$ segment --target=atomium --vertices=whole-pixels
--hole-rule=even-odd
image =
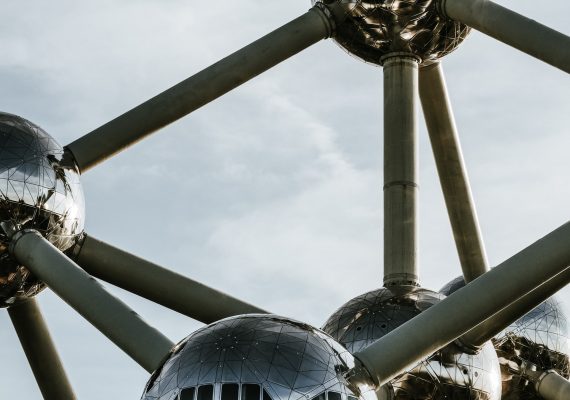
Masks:
[[[84,228],[84,203],[83,194],[77,171],[60,167],[63,149],[52,137],[39,127],[27,120],[11,114],[0,113],[0,221],[24,229],[33,229],[39,232],[61,251],[66,251],[72,247]],[[9,239],[3,231],[0,235],[0,307],[6,307],[21,299],[27,298],[36,294],[44,287],[28,270],[13,259],[8,252]]]
[[[367,62],[374,64],[380,64],[383,57],[389,54],[398,53],[409,53],[419,58],[424,65],[434,62],[448,54],[457,48],[469,33],[469,28],[465,25],[441,16],[437,9],[437,1],[433,0],[312,0],[313,5],[320,3],[326,5],[338,4],[346,14],[346,19],[336,27],[334,39],[339,45],[351,54]]]
[[[276,399],[303,400],[356,400],[361,394],[360,388],[349,386],[342,375],[354,367],[354,360],[350,353],[326,334],[306,324],[274,315],[257,315],[251,314],[224,319],[198,330],[176,345],[162,366],[152,375],[142,396],[142,400],[165,400],[182,399],[213,400],[269,400]]]
[[[502,398],[506,400],[536,400],[540,399],[534,387],[523,374],[525,368],[533,368],[543,371],[554,370],[566,378],[570,378],[570,355],[567,317],[563,311],[557,297],[553,296],[507,327],[492,340],[499,357],[501,365],[502,385]],[[443,287],[439,292],[448,295],[462,288],[465,284],[463,277],[458,277]]]
[[[536,367],[538,393],[548,400],[541,388],[570,390],[570,383],[548,368],[568,376],[567,333],[555,306],[545,302],[495,338],[494,345],[486,342],[478,352],[460,339],[495,317],[498,310],[511,316],[521,294],[534,291],[542,281],[555,280],[568,265],[562,258],[570,255],[566,245],[570,232],[570,223],[524,250],[527,257],[513,257],[489,272],[482,246],[474,252],[483,261],[477,265],[461,262],[465,277],[478,276],[462,293],[447,297],[422,288],[406,286],[417,278],[417,143],[416,98],[420,95],[430,137],[439,136],[448,154],[435,154],[438,163],[451,160],[452,179],[440,173],[440,181],[465,186],[464,193],[443,190],[450,216],[467,209],[460,219],[474,248],[480,241],[474,207],[462,207],[471,200],[460,148],[452,143],[457,135],[439,59],[455,49],[467,36],[470,26],[570,73],[570,54],[557,54],[570,46],[570,39],[485,0],[413,0],[405,1],[313,0],[313,8],[289,23],[85,135],[62,148],[37,127],[18,117],[1,114],[1,161],[7,165],[0,175],[0,262],[0,275],[6,294],[0,301],[6,306],[41,389],[50,400],[75,399],[34,298],[29,298],[44,285],[28,273],[33,270],[51,289],[152,375],[142,394],[142,400],[355,400],[372,394],[367,387],[377,388],[380,400],[499,400],[503,376],[503,399],[516,400],[535,398],[523,371]],[[324,332],[300,322],[269,314],[234,315],[265,311],[110,245],[83,232],[83,201],[78,176],[161,128],[194,111],[308,47],[329,37],[361,60],[385,67],[385,175],[391,176],[383,186],[393,203],[385,202],[385,253],[399,262],[384,262],[388,277],[410,277],[406,282],[385,280],[388,288],[370,292],[346,303],[325,323]],[[208,324],[176,345],[103,287],[95,277]],[[155,214],[162,223],[173,198],[164,196],[165,203],[145,215]],[[471,256],[461,245],[457,225],[451,222],[460,256]],[[506,291],[501,285],[517,273],[519,278]],[[545,39],[537,46],[531,35]],[[486,288],[493,295],[481,296]],[[543,385],[544,375],[552,379]]]
[[[477,355],[467,354],[454,344],[449,345],[392,380],[382,388],[379,398],[389,400],[419,399],[432,400],[452,399],[495,400],[501,399],[499,362],[492,345],[488,342]],[[353,354],[363,350],[372,343],[442,300],[445,296],[429,290],[412,286],[383,288],[366,293],[349,301],[338,309],[326,322],[322,329],[344,346]]]

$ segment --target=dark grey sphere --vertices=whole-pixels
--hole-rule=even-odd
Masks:
[[[164,363],[151,377],[142,396],[143,400],[238,400],[238,393],[241,393],[241,400],[357,400],[358,388],[348,387],[342,375],[354,366],[354,359],[348,351],[323,332],[306,324],[274,315],[245,315],[225,319],[209,325],[192,334],[178,344]]]
[[[559,302],[556,297],[552,297],[547,300],[505,329],[492,340],[501,361],[501,365],[503,400],[540,400],[541,398],[536,392],[534,385],[529,383],[522,375],[515,372],[523,363],[530,363],[536,365],[542,371],[554,370],[566,378],[570,378],[570,365],[568,341],[569,339],[567,318]],[[465,284],[463,277],[458,277],[443,287],[439,292],[448,295],[462,288]]]
[[[469,32],[469,28],[464,24],[442,17],[438,12],[436,4],[438,0],[312,0],[312,3],[339,4],[343,7],[347,15],[346,20],[337,26],[334,39],[338,44],[350,53],[367,62],[381,64],[381,58],[391,53],[400,52],[410,53],[421,59],[425,65],[436,61],[454,50],[465,38]]]
[[[77,171],[60,168],[59,163],[63,154],[63,149],[53,138],[38,126],[20,117],[0,112],[0,222],[6,222],[28,229],[35,229],[59,249],[65,251],[74,245],[76,239],[82,234],[84,226],[84,201],[82,189]],[[18,264],[9,254],[7,248],[9,240],[2,230],[0,230],[0,307],[6,307],[21,299],[35,295],[43,288],[43,284],[33,277],[25,267]]]
[[[408,400],[412,399],[433,400],[451,399],[456,400],[501,400],[499,364],[496,353],[491,344],[487,344],[478,355],[466,355],[456,346],[452,344],[437,352],[387,384],[379,394],[379,400]],[[374,290],[351,300],[337,310],[325,323],[323,330],[328,333],[352,353],[360,351],[375,341],[446,297],[430,290],[413,287],[393,287]]]

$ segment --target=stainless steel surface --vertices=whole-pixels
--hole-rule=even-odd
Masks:
[[[212,385],[214,390],[206,399],[198,396],[197,400],[238,400],[238,392],[242,393],[241,400],[325,400],[325,393],[335,392],[339,397],[329,396],[327,400],[356,400],[349,397],[355,397],[359,389],[347,387],[342,375],[355,365],[350,353],[326,334],[306,324],[274,315],[246,315],[225,319],[198,330],[176,345],[169,357],[151,377],[141,399],[154,400],[192,399],[189,394],[196,388]],[[242,392],[247,384],[257,389],[254,397],[245,399]]]
[[[48,134],[38,126],[18,116],[0,112],[0,221],[26,228],[37,230],[60,250],[65,251],[74,245],[76,238],[82,233],[84,225],[84,203],[83,194],[77,171],[63,168],[59,164],[63,151],[60,145]],[[43,288],[43,284],[24,267],[10,256],[7,250],[9,240],[5,232],[0,229],[0,307],[5,307],[36,294]]]
[[[570,74],[570,37],[512,11],[489,0],[439,0],[441,12],[450,18],[463,23],[515,48],[564,71]]]
[[[570,373],[569,360],[570,351],[568,345],[568,321],[556,297],[545,298],[567,283],[570,276],[570,268],[537,288],[460,338],[466,344],[478,345],[472,340],[481,338],[483,331],[487,328],[500,357],[504,399],[539,400],[539,396],[524,374],[524,365],[530,364],[541,370],[555,370],[567,379]],[[448,284],[440,291],[445,294],[450,294],[464,286],[463,278],[459,277]],[[497,325],[503,323],[503,329],[497,329]],[[533,311],[527,312],[531,307]]]
[[[525,400],[540,399],[534,388],[520,373],[520,365],[524,362],[529,362],[537,366],[541,370],[555,370],[567,379],[570,373],[569,364],[568,333],[567,320],[557,299],[551,298],[508,327],[493,340],[501,361],[501,368],[503,376],[503,391],[505,400],[518,399]]]
[[[315,43],[330,36],[335,22],[317,6],[303,15],[198,73],[80,138],[66,146],[66,162],[71,165],[76,164],[82,173],[159,129],[185,116]]]
[[[548,371],[543,374],[535,386],[536,390],[544,400],[566,400],[570,399],[570,382],[554,371]]]
[[[439,399],[474,399],[501,399],[501,379],[499,361],[492,345],[488,342],[479,353],[474,355],[465,354],[455,345],[449,345],[408,368],[384,386],[381,399],[405,400],[410,399],[434,400]],[[366,347],[440,301],[446,296],[421,288],[397,288],[387,289],[383,288],[363,294],[341,306],[327,321],[322,329],[353,353],[363,351]]]
[[[21,302],[8,308],[8,312],[41,392],[44,399],[49,400],[75,400],[76,398],[63,366],[42,315],[36,300],[32,298]]]
[[[154,371],[173,346],[173,343],[158,331],[146,323],[131,309],[104,289],[98,282],[79,267],[39,234],[36,230],[19,231],[14,237],[10,245],[10,251],[17,260],[31,270],[36,276],[47,284],[51,289],[127,354],[149,372]]]
[[[399,374],[410,365],[414,364],[450,343],[454,340],[552,277],[567,269],[570,262],[570,248],[568,244],[570,237],[570,223],[567,223],[467,285],[462,289],[421,313],[411,320],[387,334],[362,351],[353,355],[364,364],[376,386],[381,386]]]
[[[418,264],[418,239],[417,213],[418,203],[418,141],[417,118],[418,76],[418,61],[413,55],[395,54],[384,60],[384,188],[384,285],[419,285]]]
[[[114,247],[86,234],[77,247],[77,253],[74,258],[78,265],[91,275],[162,305],[177,311],[201,322],[210,323],[231,316],[250,313],[266,313],[266,311],[230,296],[176,273]]]
[[[546,282],[496,314],[483,323],[463,335],[459,340],[466,345],[475,347],[491,339],[501,332],[506,326],[510,325],[530,311],[552,296],[567,285],[570,281],[570,268]],[[450,294],[452,289],[454,291],[464,286],[463,278],[459,277],[443,288],[441,292],[445,294]]]
[[[347,16],[344,22],[338,25],[333,39],[349,53],[367,62],[375,64],[381,64],[381,58],[390,53],[397,52],[405,52],[414,54],[427,64],[437,60],[454,50],[465,38],[469,32],[468,27],[460,23],[445,18],[438,14],[436,0],[312,0],[312,3],[337,4],[343,7]]]
[[[466,169],[453,113],[446,86],[443,70],[439,62],[429,66],[421,68],[419,74],[419,92],[426,123],[445,201],[464,277],[468,283],[489,270],[487,259]]]

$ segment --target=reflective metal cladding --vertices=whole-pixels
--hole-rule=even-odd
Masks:
[[[53,138],[38,126],[20,117],[0,112],[0,222],[6,222],[24,229],[34,229],[38,231],[60,250],[65,251],[71,247],[84,228],[84,198],[77,171],[61,168],[59,162],[63,154],[63,149]],[[9,241],[6,234],[0,229],[0,307],[8,306],[19,299],[35,295],[43,288],[43,284],[33,277],[25,267],[20,265],[9,255],[7,247]]]
[[[437,0],[312,0],[313,5],[319,3],[324,5],[338,3],[343,7],[347,15],[346,19],[337,26],[334,39],[338,44],[350,53],[367,62],[375,64],[381,64],[381,58],[391,53],[410,53],[420,58],[425,65],[436,61],[451,52],[460,45],[469,32],[469,28],[465,25],[442,16],[437,12]]]
[[[203,400],[237,400],[240,392],[242,400],[357,400],[358,389],[348,387],[342,375],[354,366],[354,359],[348,351],[323,332],[306,324],[274,315],[255,315],[251,314],[221,320],[196,331],[178,344],[164,363],[151,377],[142,396],[142,400],[172,400],[176,399]]]
[[[503,400],[541,400],[534,386],[524,377],[524,369],[531,366],[541,371],[554,370],[567,379],[570,375],[570,370],[568,324],[567,319],[556,297],[552,297],[547,300],[505,329],[492,340],[499,357],[501,365]],[[448,295],[462,288],[465,284],[463,277],[458,277],[442,288],[440,292]]]
[[[437,352],[385,385],[379,393],[378,398],[382,400],[405,400],[412,399],[435,400],[449,399],[460,400],[501,400],[499,363],[493,346],[489,343],[476,355],[465,354],[456,346],[452,344]],[[326,322],[323,329],[353,353],[361,351],[376,340],[387,334],[444,298],[441,294],[425,289],[413,287],[392,287],[372,291],[355,298],[339,308]]]

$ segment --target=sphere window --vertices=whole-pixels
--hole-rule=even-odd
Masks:
[[[241,400],[260,400],[260,396],[261,392],[260,390],[260,386],[256,384],[244,384],[242,385],[241,396]]]
[[[197,399],[198,400],[213,400],[213,385],[203,385],[198,388]]]
[[[327,396],[328,400],[341,400],[342,398],[341,394],[339,392],[329,391],[328,393],[327,391]]]
[[[221,396],[221,400],[238,400],[239,392],[239,385],[237,384],[224,384],[222,385]]]
[[[178,399],[181,400],[194,400],[195,392],[195,387],[192,387],[188,388],[184,388],[181,392]]]

